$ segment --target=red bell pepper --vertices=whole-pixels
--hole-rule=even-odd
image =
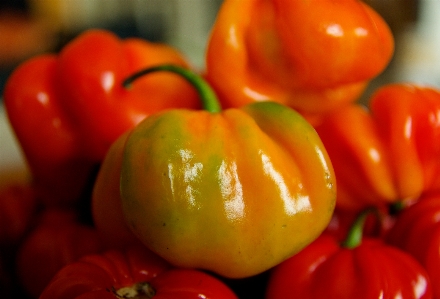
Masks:
[[[183,79],[171,74],[158,74],[138,80],[130,89],[124,87],[121,82],[131,74],[148,66],[164,63],[172,63],[188,67],[188,63],[178,51],[166,45],[153,43],[137,38],[120,39],[112,33],[102,30],[91,30],[83,33],[65,46],[59,54],[50,54],[38,56],[25,62],[12,73],[5,86],[4,98],[7,114],[29,165],[34,180],[44,200],[48,202],[71,202],[77,199],[89,178],[95,164],[99,164],[111,143],[120,135],[137,124],[147,116],[158,111],[171,108],[195,108],[200,106],[196,93]]]
[[[382,17],[362,1],[354,0],[287,1],[283,0],[225,0],[221,7],[212,31],[207,50],[206,65],[206,77],[217,91],[225,108],[242,106],[251,102],[271,100],[280,102],[295,109],[314,122],[323,114],[357,100],[370,80],[383,71],[389,62],[394,51],[394,41],[391,31]]]
[[[425,268],[433,281],[438,282],[440,279],[440,230],[440,192],[426,193],[414,204],[404,209],[397,215],[395,223],[387,235],[386,239],[388,243],[398,247],[406,251],[416,258]],[[433,286],[435,298],[440,298],[440,285],[436,283]]]
[[[42,293],[39,299],[104,299],[127,298],[153,298],[157,299],[176,298],[236,299],[236,295],[221,281],[207,273],[195,270],[171,268],[168,264],[158,257],[145,250],[137,247],[123,251],[111,250],[99,255],[91,255],[83,257],[79,261],[69,264],[58,272]]]
[[[316,240],[302,251],[274,268],[268,282],[266,299],[288,299],[299,298],[303,299],[322,298],[334,299],[391,298],[411,299],[415,298],[424,299],[432,298],[432,283],[424,268],[410,255],[402,250],[384,243],[381,239],[365,237],[361,233],[366,214],[364,212],[357,220],[348,234],[346,240],[342,243],[331,235],[323,234]]]
[[[17,250],[16,257],[15,272],[22,289],[33,298],[38,298],[41,292],[53,277],[61,268],[70,263],[87,254],[102,252],[105,248],[101,241],[95,228],[80,223],[75,212],[71,210],[64,210],[51,208],[43,211],[35,227],[24,239]]]
[[[361,209],[367,206],[376,205],[386,205],[397,202],[408,203],[415,200],[424,192],[440,189],[440,91],[432,88],[408,84],[391,84],[382,87],[374,93],[370,100],[368,109],[360,105],[353,105],[344,108],[326,117],[320,125],[316,128],[328,152],[334,167],[338,185],[337,191],[338,195],[337,206],[347,209]]]
[[[395,216],[389,210],[391,209],[377,209],[376,213],[370,215],[366,218],[363,231],[363,235],[365,236],[377,238],[382,238],[387,235],[388,232],[394,224],[395,220]],[[332,234],[337,240],[343,241],[346,237],[353,223],[357,218],[359,213],[357,211],[349,210],[345,210],[338,208],[336,208],[333,214],[330,222],[325,231],[328,234]]]
[[[11,247],[18,245],[22,239],[29,230],[37,212],[38,202],[34,189],[26,183],[21,184],[15,184],[6,186],[4,189],[0,190],[0,247]]]

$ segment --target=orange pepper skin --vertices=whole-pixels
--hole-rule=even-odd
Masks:
[[[296,253],[312,241],[324,230],[331,218],[335,203],[336,187],[332,165],[315,129],[294,110],[275,102],[264,102],[228,109],[215,113],[205,111],[173,110],[150,116],[129,132],[124,146],[120,176],[122,210],[128,226],[147,247],[174,265],[184,267],[205,269],[230,278],[248,277],[263,272]]]
[[[384,205],[400,201],[414,201],[424,192],[438,190],[440,186],[440,92],[434,88],[424,87],[408,84],[392,84],[381,87],[370,99],[369,109],[354,104],[330,115],[316,128],[328,152],[334,167],[338,183],[338,195],[337,206],[348,209],[361,209],[371,205]]]
[[[8,117],[26,158],[34,181],[42,198],[48,203],[71,203],[77,199],[89,180],[91,169],[103,159],[108,148],[119,135],[133,127],[147,116],[163,109],[188,107],[193,108],[200,107],[197,95],[191,87],[182,79],[171,74],[156,74],[146,79],[140,79],[129,89],[122,86],[122,81],[131,74],[145,67],[161,63],[173,63],[187,67],[187,63],[180,53],[166,45],[152,43],[136,38],[120,39],[112,33],[104,30],[91,30],[83,33],[69,43],[57,54],[49,54],[35,57],[23,63],[12,73],[5,86],[4,101]]]
[[[91,206],[93,223],[105,245],[110,248],[124,249],[128,247],[143,245],[136,236],[135,236],[126,223],[122,210],[120,195],[120,173],[122,165],[122,155],[128,132],[120,136],[109,148],[97,175],[93,188],[91,199]]]
[[[237,107],[256,101],[275,100],[293,108],[305,116],[312,122],[318,122],[320,115],[357,100],[369,81],[383,71],[388,64],[394,52],[394,41],[391,31],[381,16],[361,1],[351,0],[327,1],[313,1],[255,0],[248,1],[234,0],[226,0],[221,7],[208,44],[206,60],[206,77],[218,92],[224,107]]]

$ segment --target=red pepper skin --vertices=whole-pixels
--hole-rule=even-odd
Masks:
[[[409,202],[417,199],[422,193],[440,189],[440,91],[432,88],[408,84],[391,84],[382,87],[371,97],[368,109],[360,105],[353,105],[344,108],[326,117],[316,129],[328,152],[334,167],[338,185],[338,192],[337,206],[346,209],[359,210],[368,206],[374,205],[378,206],[401,201]]]
[[[294,298],[311,299],[325,298],[332,299],[346,299],[396,298],[408,299],[417,298],[432,298],[432,288],[430,280],[425,270],[413,257],[397,248],[387,245],[378,239],[370,238],[364,238],[361,244],[352,249],[340,247],[338,239],[324,233],[316,240],[302,251],[274,268],[268,283],[266,298],[271,299],[281,298],[286,299]]]
[[[370,7],[361,1],[353,0],[325,1],[243,0],[227,0],[222,4],[208,44],[206,62],[206,77],[218,92],[224,107],[239,107],[256,101],[269,100],[278,101],[297,110],[313,122],[321,113],[326,113],[357,100],[369,81],[382,72],[390,60],[394,51],[394,39],[385,21]]]
[[[4,189],[0,190],[0,247],[9,247],[18,245],[26,233],[30,228],[33,219],[37,212],[38,201],[36,197],[35,191],[30,185],[26,184],[15,184],[6,186]]]
[[[25,238],[18,248],[17,252],[15,269],[19,282],[24,290],[33,298],[37,298],[50,280],[61,268],[70,263],[87,254],[102,252],[105,248],[102,243],[97,232],[94,228],[81,224],[77,219],[75,213],[70,210],[66,211],[58,209],[48,209],[43,212],[36,226]]]
[[[183,79],[171,74],[155,74],[152,78],[137,80],[130,90],[122,86],[123,80],[130,75],[146,67],[166,63],[173,63],[181,66],[188,67],[188,63],[184,60],[183,56],[174,49],[166,45],[150,43],[144,40],[132,38],[121,41],[108,32],[98,31],[89,31],[66,46],[61,52],[58,58],[58,65],[61,87],[64,91],[66,98],[63,102],[67,111],[74,120],[74,125],[78,124],[84,142],[88,145],[87,154],[101,161],[111,143],[115,140],[124,132],[132,128],[148,115],[165,109],[176,108],[197,108],[201,106],[197,95],[193,88]]]
[[[145,298],[166,299],[171,298],[194,299],[202,298],[211,299],[237,299],[236,295],[224,284],[212,276],[198,270],[172,268],[164,261],[150,252],[137,248],[124,251],[111,250],[99,255],[91,255],[83,257],[78,261],[68,265],[59,271],[43,292],[39,299],[101,299],[132,298],[122,296],[124,288],[127,292],[132,291],[141,284],[146,283],[153,289],[155,294],[138,298]]]
[[[386,238],[387,242],[406,251],[416,258],[425,268],[433,281],[438,282],[440,279],[440,220],[438,216],[440,212],[440,192],[424,194],[416,203],[402,210],[396,219],[396,221]],[[436,282],[433,287],[435,298],[440,298],[440,285]]]
[[[31,171],[32,176],[44,200],[50,203],[63,201],[69,203],[77,199],[90,176],[91,169],[102,160],[109,146],[120,134],[133,127],[147,116],[158,111],[170,108],[196,108],[200,106],[197,95],[191,86],[181,78],[172,74],[155,74],[148,78],[137,80],[129,90],[122,86],[122,81],[131,74],[148,66],[164,63],[172,63],[187,67],[187,63],[180,53],[168,46],[134,38],[121,40],[112,33],[102,30],[91,30],[85,32],[66,45],[58,55],[51,54],[34,57],[16,68],[5,84],[4,99],[7,115],[23,151]]]

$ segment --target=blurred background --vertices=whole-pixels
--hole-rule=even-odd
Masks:
[[[207,37],[222,0],[0,0],[0,67],[2,86],[10,71],[21,61],[40,52],[57,51],[70,40],[83,31],[89,28],[104,28],[115,32],[121,37],[137,36],[153,41],[163,41],[176,47],[192,61],[195,67],[201,66]]]
[[[440,87],[440,44],[440,0],[366,0],[365,2],[369,4],[384,17],[393,32],[396,42],[394,57],[386,70],[372,82],[360,102],[366,102],[374,90],[379,86],[387,83],[408,81],[436,87]]]
[[[122,37],[137,36],[153,41],[161,41],[171,44],[185,54],[195,67],[203,67],[203,57],[207,38],[222,0],[0,0],[0,95],[6,79],[18,63],[36,54],[51,51],[57,51],[66,43],[84,30],[92,27],[110,29]],[[432,85],[440,85],[440,54],[437,50],[440,43],[440,0],[364,0],[383,16],[393,30],[397,44],[394,58],[388,69],[371,84],[370,90],[374,90],[376,86],[387,82],[409,80]],[[365,97],[369,96],[368,90]]]
[[[113,31],[122,38],[129,37],[141,37],[151,41],[165,42],[175,47],[182,52],[195,68],[202,68],[206,41],[217,12],[222,0],[0,0],[0,188],[9,184],[26,180],[29,175],[19,146],[15,139],[5,113],[1,98],[4,85],[11,72],[18,64],[35,55],[47,52],[57,52],[67,43],[83,31],[90,28],[101,28]]]
[[[73,38],[88,28],[104,28],[112,31],[121,37],[137,36],[153,41],[165,42],[175,47],[185,55],[195,68],[203,68],[205,47],[209,34],[222,0],[0,0],[0,96],[6,80],[14,68],[21,62],[32,56],[46,52],[56,52]],[[440,0],[364,0],[370,5],[387,21],[395,36],[396,48],[394,57],[386,70],[372,82],[360,102],[367,102],[370,95],[378,86],[395,81],[410,81],[440,87]],[[0,169],[10,174],[14,171],[8,168],[19,166],[19,170],[23,168],[20,153],[16,148],[2,108],[0,98]]]

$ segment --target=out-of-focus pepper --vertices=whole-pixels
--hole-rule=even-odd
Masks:
[[[75,261],[79,258],[87,254],[98,253],[105,249],[95,228],[82,224],[77,217],[76,213],[71,209],[64,210],[50,208],[43,211],[33,229],[25,237],[17,249],[14,273],[16,273],[18,281],[22,289],[32,298],[38,298],[42,291],[56,273],[64,266]]]
[[[7,247],[12,248],[21,242],[23,238],[33,224],[33,220],[38,209],[38,200],[32,187],[26,183],[18,183],[16,184],[9,185],[2,189],[0,189],[0,248]]]
[[[369,109],[359,105],[353,105],[340,110],[329,116],[316,128],[329,154],[335,170],[338,184],[338,194],[337,205],[342,208],[353,209],[361,209],[366,206],[387,204],[400,201],[405,202],[415,201],[424,192],[440,189],[440,92],[434,88],[424,87],[408,84],[391,84],[382,87],[373,94],[369,104]]]
[[[60,53],[38,56],[25,62],[12,73],[5,86],[4,99],[8,117],[24,153],[37,187],[47,201],[71,201],[79,196],[94,165],[100,163],[111,143],[127,130],[133,127],[148,115],[164,109],[185,107],[192,108],[200,107],[196,92],[181,78],[168,74],[155,74],[151,78],[138,80],[130,90],[122,86],[122,81],[131,74],[148,66],[164,63],[174,63],[188,68],[187,63],[178,51],[166,45],[153,43],[137,38],[129,38],[122,40],[112,33],[104,30],[91,30],[83,33],[65,46]]]
[[[425,268],[433,282],[438,282],[440,278],[440,221],[439,217],[440,211],[440,192],[425,193],[415,204],[404,209],[397,215],[395,223],[386,238],[387,242],[406,251],[416,258]],[[440,298],[440,285],[437,283],[433,283],[434,298]]]
[[[394,51],[394,40],[390,30],[383,18],[363,2],[356,0],[323,1],[247,0],[225,0],[220,10],[212,31],[207,50],[206,77],[218,92],[225,107],[235,107],[257,101],[275,100],[294,108],[305,116],[311,121],[315,122],[319,115],[357,100],[369,81],[383,71],[388,64]]]
[[[113,158],[104,160],[101,171],[113,172],[103,176],[99,175],[95,186],[103,186],[98,180],[120,181],[121,206],[126,224],[145,245],[171,263],[178,266],[210,270],[226,277],[235,278],[251,276],[265,271],[299,251],[316,238],[325,228],[331,218],[335,201],[335,184],[333,170],[325,150],[314,128],[294,110],[275,102],[254,103],[245,107],[221,110],[210,87],[203,82],[200,77],[194,77],[183,69],[168,65],[153,69],[174,71],[184,76],[198,88],[206,110],[197,111],[184,109],[176,109],[152,115],[117,140],[108,152]],[[101,202],[94,211],[95,217],[107,212],[105,200],[111,200],[113,207],[117,208],[113,198],[100,197],[104,192],[95,192],[93,200]],[[114,163],[112,168],[105,163]]]
[[[433,298],[432,291],[432,283],[425,269],[412,256],[396,247],[385,244],[382,239],[364,237],[362,229],[367,213],[363,213],[354,223],[346,238],[342,243],[331,235],[323,234],[311,244],[299,253],[274,268],[270,274],[266,295],[266,299],[276,299],[280,298],[287,299],[299,298],[306,299],[324,298],[333,299],[349,299],[353,298],[362,299],[378,298],[427,299]]]

